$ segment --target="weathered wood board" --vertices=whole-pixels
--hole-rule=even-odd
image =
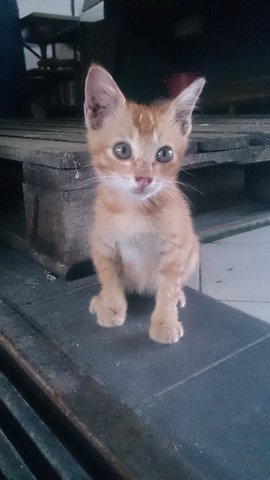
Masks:
[[[29,130],[18,129],[14,130],[4,129],[0,129],[0,137],[17,138],[33,139],[48,140],[77,143],[84,143],[86,140],[86,134],[84,133],[71,132],[69,129],[65,132],[51,131],[44,132]]]
[[[29,161],[34,164],[48,166],[54,168],[63,169],[82,168],[89,165],[89,154],[85,143],[75,144],[67,142],[56,142],[52,140],[44,140],[16,138],[16,142],[13,138],[5,137],[1,137],[0,146],[0,158],[14,161],[23,162]]]
[[[39,252],[70,268],[75,264],[89,260],[90,252],[90,236],[89,231],[92,219],[92,211],[93,195],[91,190],[86,189],[66,191],[47,190],[24,183],[24,195],[25,209],[27,213],[26,218],[27,233],[30,244],[34,248]]]
[[[18,119],[11,120],[0,119],[0,162],[14,161],[22,163],[24,182],[23,189],[29,251],[41,263],[57,273],[65,274],[76,265],[89,261],[89,228],[92,218],[92,205],[96,181],[90,165],[90,159],[86,143],[86,130],[82,119],[54,119],[50,120]],[[270,160],[270,116],[260,117],[216,117],[206,116],[196,118],[186,155],[182,163],[183,169],[187,171],[225,164],[246,165],[247,170],[245,188],[250,197],[269,202],[269,194],[255,194],[258,189],[264,192],[268,191],[268,167]]]

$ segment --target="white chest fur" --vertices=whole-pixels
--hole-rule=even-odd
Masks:
[[[120,215],[109,224],[110,234],[105,237],[110,239],[111,247],[116,248],[122,260],[123,273],[127,289],[140,292],[147,291],[153,292],[156,288],[157,274],[159,267],[159,261],[161,248],[160,239],[149,223],[149,220],[142,216],[136,215]]]
[[[160,251],[160,246],[157,236],[151,233],[142,233],[131,238],[129,237],[122,238],[119,242],[117,246],[122,262],[123,273],[127,290],[139,292],[150,292],[152,293],[156,290],[159,265]]]
[[[124,263],[131,264],[136,270],[149,267],[155,262],[158,262],[159,252],[160,252],[159,243],[156,236],[150,233],[143,233],[141,234],[135,235],[132,237],[122,237],[117,246],[120,254]]]

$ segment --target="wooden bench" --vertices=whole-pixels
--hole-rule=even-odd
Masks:
[[[77,270],[82,273],[84,269],[89,270],[89,228],[92,216],[91,209],[94,191],[93,176],[90,165],[85,139],[85,130],[82,120],[42,120],[0,120],[0,159],[21,163],[23,171],[23,192],[26,223],[26,238],[22,239],[5,229],[1,233],[1,238],[11,244],[24,249],[41,264],[58,275],[75,275]],[[190,171],[216,165],[232,164],[246,165],[246,189],[259,201],[270,201],[269,185],[270,137],[270,117],[257,118],[201,117],[196,120],[187,155],[183,164],[184,169]]]

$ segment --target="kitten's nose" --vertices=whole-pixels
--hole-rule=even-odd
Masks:
[[[142,190],[148,186],[152,181],[153,179],[151,177],[137,176],[136,175],[135,179],[139,186],[141,190]]]

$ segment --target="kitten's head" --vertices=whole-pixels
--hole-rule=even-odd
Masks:
[[[174,100],[150,106],[146,106],[127,101],[110,74],[100,66],[94,65],[90,67],[86,80],[84,109],[86,125],[88,130],[88,139],[92,163],[100,182],[112,189],[139,200],[144,200],[158,193],[169,189],[170,184],[175,178],[180,168],[180,164],[185,152],[191,127],[191,119],[193,109],[205,83],[204,79],[200,78],[192,83]]]

